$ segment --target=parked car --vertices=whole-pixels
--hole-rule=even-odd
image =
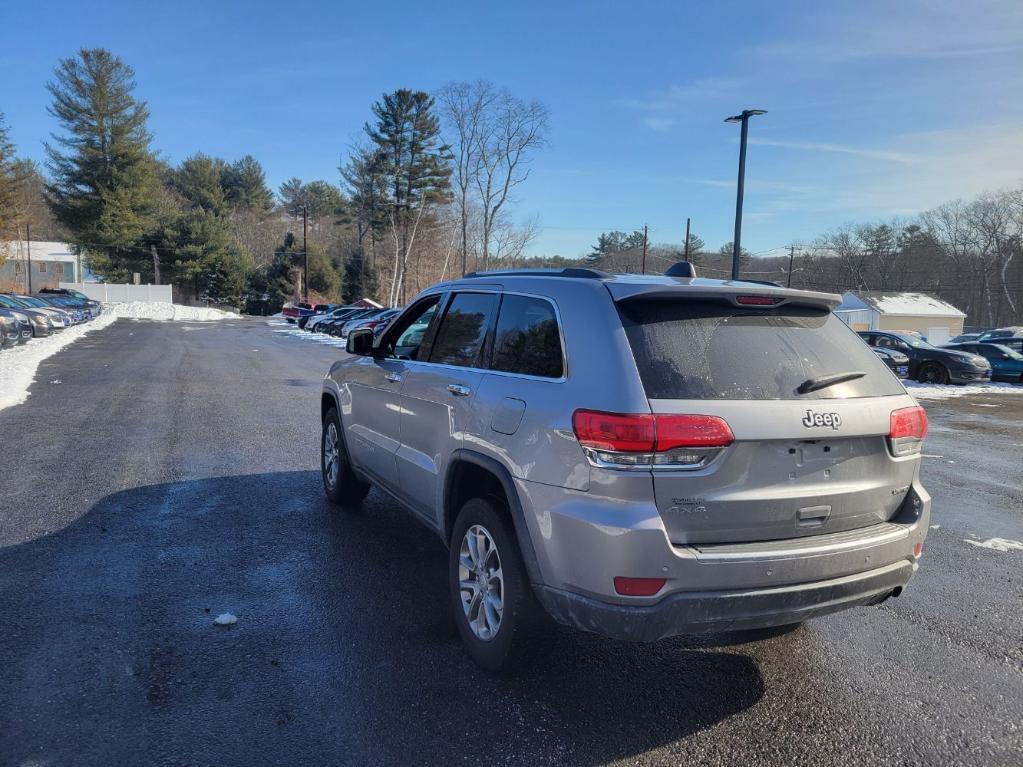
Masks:
[[[909,375],[909,357],[902,353],[893,349],[887,348],[872,347],[874,352],[889,368],[899,379],[906,379]]]
[[[321,323],[347,318],[357,312],[363,311],[360,307],[341,306],[329,312],[309,318],[304,329],[311,331],[322,330]]]
[[[89,306],[76,297],[67,295],[45,294],[40,293],[35,296],[35,298],[46,303],[50,307],[61,309],[67,312],[70,316],[72,320],[72,324],[77,324],[88,321],[93,318],[92,310]]]
[[[19,343],[21,339],[21,329],[17,319],[12,311],[4,308],[0,308],[0,349],[8,349],[13,347]]]
[[[71,289],[55,288],[42,288],[36,296],[42,298],[49,296],[68,298],[74,305],[83,307],[90,318],[98,317],[102,312],[102,304],[79,291]]]
[[[991,340],[990,343],[995,343],[1013,350],[1020,353],[1023,353],[1023,336],[1016,336],[1014,337],[1003,337]]]
[[[296,320],[300,329],[306,329],[308,321],[316,317],[322,316],[328,313],[338,306],[335,304],[317,304],[313,306],[313,313],[311,314],[301,316]]]
[[[285,304],[282,309],[282,314],[289,323],[296,323],[300,317],[308,317],[324,310],[327,304],[313,304],[302,302],[296,304],[292,303]]]
[[[453,617],[471,656],[484,668],[501,669],[532,648],[549,615],[569,626],[632,641],[651,641],[676,634],[779,626],[899,595],[917,569],[929,521],[930,498],[918,480],[927,416],[880,361],[832,311],[840,296],[734,281],[606,274],[587,268],[483,273],[436,285],[420,293],[376,340],[371,329],[353,330],[346,347],[351,355],[335,363],[324,380],[321,403],[321,471],[326,496],[341,506],[359,503],[376,483],[448,545],[448,586]]]
[[[983,356],[988,361],[992,368],[992,377],[1019,383],[1023,383],[1023,354],[1001,343],[975,343],[952,344],[946,347]]]
[[[1019,338],[1023,337],[1023,326],[1011,326],[990,330],[983,333],[976,339],[983,342],[997,339],[1000,344],[1001,339],[1012,338]]]
[[[328,320],[319,324],[317,329],[332,336],[340,336],[342,328],[345,324],[353,319],[361,318],[370,316],[381,310],[369,308],[362,308],[351,314]]]
[[[55,325],[56,321],[49,312],[45,310],[32,308],[12,295],[8,294],[0,294],[0,306],[17,311],[27,318],[30,324],[31,335],[35,337],[46,337],[56,330]]]
[[[16,345],[24,344],[33,338],[33,331],[32,324],[28,316],[24,313],[16,309],[11,309],[0,303],[0,313],[9,318],[14,330],[14,340]]]
[[[51,323],[54,330],[62,330],[72,324],[72,318],[69,312],[64,309],[58,308],[36,297],[19,294],[11,296],[27,307],[45,312],[57,321]]]
[[[886,331],[859,331],[859,334],[870,346],[893,349],[907,355],[909,359],[909,377],[924,383],[946,384],[950,383],[959,384],[990,380],[992,370],[986,359],[978,355],[956,350],[936,347],[914,334]]]
[[[949,343],[960,343],[972,341],[976,341],[980,337],[981,333],[965,333],[950,339]]]
[[[375,330],[377,328],[384,328],[391,319],[400,313],[401,309],[388,309],[384,310],[379,310],[367,316],[344,323],[341,329],[340,337],[346,339],[351,332],[358,328],[367,328]]]

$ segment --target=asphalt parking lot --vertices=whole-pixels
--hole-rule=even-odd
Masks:
[[[324,500],[318,474],[319,380],[339,351],[254,320],[198,324],[118,320],[42,362],[27,402],[0,412],[6,457],[0,483],[0,765],[514,764],[1023,764],[1023,551],[992,549],[991,539],[1023,540],[1023,394],[924,402],[931,420],[923,478],[934,499],[931,529],[918,576],[900,598],[758,637],[722,634],[633,646],[561,629],[551,655],[520,672],[497,677],[477,670],[464,654],[447,611],[442,544],[375,491],[358,513],[338,513]],[[221,611],[239,617],[230,629],[212,625]]]

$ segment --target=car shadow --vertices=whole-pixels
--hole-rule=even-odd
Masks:
[[[439,540],[376,491],[358,511],[340,511],[324,500],[317,471],[224,477],[135,488],[104,497],[67,529],[0,550],[0,701],[0,763],[307,763],[362,764],[373,762],[599,764],[670,745],[750,708],[764,695],[764,682],[755,659],[726,646],[748,640],[748,636],[685,637],[639,646],[559,628],[551,651],[525,667],[499,676],[478,670],[462,651],[445,593],[446,553]],[[213,625],[223,612],[238,618],[232,626]]]

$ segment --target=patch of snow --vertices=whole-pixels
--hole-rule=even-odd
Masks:
[[[986,548],[1003,552],[1007,552],[1013,550],[1023,551],[1023,542],[1000,538],[992,538],[982,541],[968,539],[964,539],[965,542],[977,547]]]
[[[220,626],[228,626],[236,624],[238,620],[236,616],[230,613],[225,612],[217,616],[214,621],[214,624]]]
[[[940,316],[953,317],[965,317],[964,313],[950,304],[928,294],[909,292],[894,292],[890,293],[872,292],[863,295],[862,299],[868,304],[872,304],[877,310],[885,314],[900,315]]]
[[[967,396],[986,395],[1023,394],[1023,386],[1009,383],[996,382],[960,385],[925,384],[908,380],[903,382],[908,392],[918,400],[943,400]]]
[[[0,410],[23,403],[29,395],[29,388],[34,381],[37,369],[41,362],[90,332],[106,327],[118,319],[115,313],[106,311],[99,317],[87,323],[70,327],[44,338],[34,338],[26,344],[0,352]]]
[[[941,528],[941,526],[940,524],[930,525],[930,529],[935,530],[937,530]]]

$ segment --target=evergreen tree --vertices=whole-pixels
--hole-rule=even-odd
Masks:
[[[269,212],[273,205],[273,194],[266,184],[264,170],[258,161],[250,155],[246,155],[225,169],[223,180],[227,201],[232,207],[251,210],[262,213]]]
[[[300,179],[294,177],[281,184],[278,192],[287,213],[295,219],[301,219],[304,208],[308,219],[314,220],[327,216],[333,215],[343,206],[343,199],[338,188],[321,179],[304,184]]]
[[[224,182],[229,167],[224,160],[198,153],[185,159],[177,169],[172,172],[171,179],[173,187],[187,202],[191,208],[204,210],[219,216],[227,211],[227,195]]]
[[[368,149],[360,149],[353,154],[346,165],[340,167],[339,171],[348,197],[340,212],[338,222],[342,224],[354,223],[357,241],[360,247],[364,246],[366,236],[369,235],[371,251],[374,247],[376,240],[387,227],[386,207],[387,201],[385,190],[387,180],[383,173],[383,163],[379,153]]]
[[[55,72],[55,80],[46,86],[54,99],[49,111],[59,122],[65,133],[46,146],[51,182],[47,187],[49,202],[56,219],[67,228],[78,243],[106,248],[113,264],[129,269],[145,258],[135,246],[151,224],[151,214],[157,181],[154,162],[149,149],[151,137],[146,127],[148,112],[145,102],[134,98],[135,81],[132,68],[105,49],[82,49],[76,57],[61,60]]]
[[[403,303],[406,264],[424,213],[429,205],[448,200],[450,193],[450,148],[441,141],[439,121],[434,111],[434,99],[425,92],[400,89],[385,95],[371,107],[376,119],[373,124],[368,123],[363,127],[374,146],[380,162],[380,175],[386,179],[387,210],[395,240],[396,261],[388,303]]]
[[[379,283],[377,271],[373,265],[366,257],[364,251],[360,246],[355,251],[345,264],[342,286],[342,301],[346,304],[351,304],[365,297],[376,298],[379,293]]]
[[[16,202],[20,185],[18,165],[15,155],[15,147],[9,138],[9,130],[5,122],[3,113],[0,113],[0,242],[10,235],[9,228],[13,227],[16,216]],[[0,243],[0,267],[4,262],[8,255],[4,246]]]

